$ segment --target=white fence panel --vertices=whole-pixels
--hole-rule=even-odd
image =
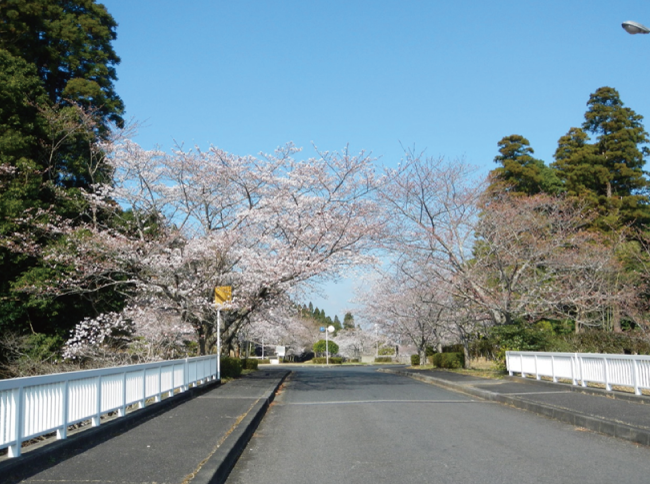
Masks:
[[[650,389],[650,356],[602,354],[570,353],[524,352],[507,351],[506,356],[506,363],[510,376],[517,372],[523,376],[534,375],[538,380],[542,377],[551,377],[555,382],[559,378],[572,380],[573,385],[580,383],[583,387],[590,383],[599,383],[605,385],[606,390],[611,390],[612,385],[625,386],[633,388],[636,394],[640,395],[642,389]]]
[[[172,397],[175,391],[185,391],[191,386],[220,378],[217,355],[154,363],[4,380],[0,380],[0,449],[9,448],[9,457],[16,457],[20,455],[22,443],[26,440],[55,431],[59,439],[67,438],[67,427],[89,419],[95,427],[100,424],[101,416],[114,411],[123,416],[128,405],[137,404],[139,408],[144,407],[147,399],[161,400],[164,393]]]

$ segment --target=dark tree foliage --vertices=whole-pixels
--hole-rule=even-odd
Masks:
[[[317,325],[326,327],[332,325],[336,330],[334,334],[343,327],[337,315],[336,314],[333,320],[330,316],[326,315],[325,311],[318,308],[314,308],[313,304],[310,302],[308,306],[303,306],[301,313],[302,317],[314,321]]]
[[[534,152],[528,140],[520,135],[512,135],[503,138],[498,144],[500,154],[495,157],[494,161],[502,166],[490,172],[491,182],[489,190],[493,192],[508,192],[523,195],[534,195],[540,193],[552,194],[561,191],[561,185],[553,170],[546,166],[542,160],[537,159],[532,156]]]
[[[43,248],[58,240],[34,235],[34,226],[25,223],[25,219],[41,213],[41,222],[47,222],[48,217],[62,217],[74,224],[82,213],[84,201],[79,192],[80,187],[89,190],[93,183],[109,180],[112,174],[99,153],[88,148],[108,135],[111,123],[122,124],[123,104],[114,91],[115,67],[119,61],[110,43],[115,39],[116,23],[103,6],[91,0],[1,0],[0,5],[0,243],[0,302],[0,331],[64,333],[79,320],[119,306],[122,300],[114,294],[100,291],[89,299],[79,294],[53,298],[24,289],[37,286],[52,277],[51,270],[42,265],[38,250],[27,253],[16,249],[6,242],[11,238],[30,237]]]
[[[20,57],[35,67],[47,95],[55,103],[77,102],[86,107],[98,110],[102,119],[122,124],[123,103],[114,90],[113,82],[117,79],[115,67],[120,61],[111,44],[116,37],[117,24],[104,6],[92,0],[3,0],[0,4],[0,46],[16,57]]]
[[[346,329],[354,329],[355,327],[354,317],[351,312],[346,312],[345,316],[344,314],[343,327]]]
[[[571,128],[568,133],[559,140],[553,166],[563,183],[568,195],[579,197],[589,202],[601,215],[598,222],[602,227],[614,227],[626,224],[641,226],[650,222],[650,209],[647,191],[649,183],[643,168],[648,150],[643,144],[648,142],[648,135],[642,124],[643,117],[624,105],[615,89],[603,86],[590,96],[582,128]],[[589,134],[596,138],[591,144]]]

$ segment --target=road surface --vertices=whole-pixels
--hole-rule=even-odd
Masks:
[[[228,484],[249,484],[266,482],[291,483],[479,483],[483,484],[500,483],[650,483],[650,449],[494,403],[483,401],[401,376],[376,372],[372,367],[297,368],[287,381],[246,449],[228,478]]]

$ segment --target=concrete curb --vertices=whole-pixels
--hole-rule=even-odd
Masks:
[[[224,484],[228,476],[256,430],[273,400],[276,392],[291,372],[287,370],[277,383],[268,391],[266,395],[260,398],[237,426],[216,451],[203,465],[194,478],[188,481],[192,484]]]
[[[158,415],[167,411],[210,390],[221,383],[217,379],[197,387],[193,387],[184,392],[128,414],[123,417],[115,418],[104,423],[97,427],[84,428],[69,434],[67,439],[58,440],[54,437],[25,450],[20,457],[9,459],[5,457],[0,462],[0,475],[22,475],[26,473],[33,473],[34,468],[47,467],[43,466],[43,462],[55,462],[93,446],[109,439],[114,435],[135,427]]]
[[[382,368],[376,371],[387,373],[397,374],[402,376],[406,376],[422,382],[432,384],[454,391],[466,394],[490,401],[496,401],[498,394],[484,390],[451,382],[426,375],[419,374],[401,370],[387,369]]]
[[[423,382],[433,384],[451,390],[477,397],[485,400],[497,402],[576,426],[584,428],[607,435],[645,445],[650,447],[650,430],[635,427],[619,422],[589,415],[563,408],[531,401],[519,396],[510,396],[484,390],[469,386],[440,379],[427,375],[420,375],[405,371],[386,369],[379,370],[380,371],[409,377]],[[603,396],[602,392],[587,392],[594,395]],[[581,392],[579,388],[573,391]]]
[[[650,397],[646,395],[637,395],[630,393],[626,393],[618,391],[608,391],[604,389],[588,387],[583,387],[579,385],[575,385],[559,382],[554,382],[543,380],[537,380],[529,377],[513,376],[504,376],[505,380],[522,383],[530,383],[541,384],[549,387],[560,388],[572,391],[573,392],[600,396],[642,404],[650,405]]]

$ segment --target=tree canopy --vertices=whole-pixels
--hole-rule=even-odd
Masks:
[[[6,49],[11,55],[21,58],[34,67],[45,91],[53,103],[76,102],[87,108],[98,110],[102,119],[121,124],[124,108],[123,103],[115,91],[113,83],[117,78],[115,67],[120,61],[111,44],[116,38],[116,22],[103,5],[97,3],[93,0],[4,0],[0,5],[0,48]]]
[[[502,165],[491,172],[491,186],[489,190],[495,192],[506,192],[515,194],[530,195],[541,193],[555,194],[561,190],[561,185],[553,170],[546,166],[542,160],[537,159],[532,156],[534,152],[527,139],[520,135],[511,135],[503,138],[498,144],[500,154],[495,157],[494,162]]]
[[[0,235],[0,327],[4,330],[66,333],[75,322],[86,316],[95,315],[119,304],[119,297],[98,297],[91,301],[80,296],[64,295],[55,298],[38,295],[30,289],[55,276],[52,269],[43,264],[42,254],[45,247],[58,242],[59,236],[38,230],[37,225],[60,223],[75,224],[83,220],[87,202],[82,192],[91,193],[95,183],[111,183],[112,169],[105,162],[98,143],[109,138],[111,124],[123,125],[123,103],[114,90],[115,66],[120,62],[110,43],[116,38],[116,23],[104,7],[93,0],[7,0],[0,3]],[[30,241],[30,250],[17,251],[14,244],[17,240]],[[56,271],[63,272],[66,268],[58,267]]]
[[[553,166],[568,195],[585,199],[600,213],[599,225],[610,227],[631,224],[639,226],[650,221],[650,206],[647,192],[649,181],[643,169],[648,148],[642,145],[648,142],[648,135],[642,124],[643,117],[624,105],[615,89],[603,86],[590,96],[584,122],[581,128],[572,128],[559,141]],[[596,138],[592,144],[589,134]]]

